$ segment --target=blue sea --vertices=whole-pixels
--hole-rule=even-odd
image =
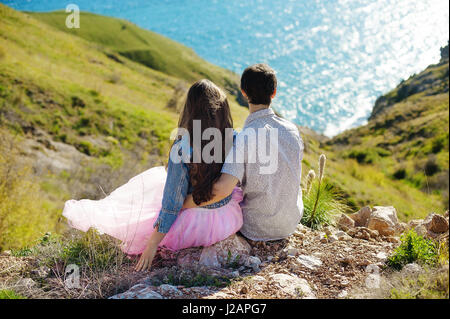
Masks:
[[[47,11],[63,9],[70,3],[78,5],[80,10],[127,19],[144,28],[155,31],[191,47],[202,57],[211,62],[239,73],[248,65],[261,62],[269,63],[276,71],[279,81],[278,95],[274,102],[274,108],[293,122],[310,127],[329,136],[365,123],[370,114],[376,98],[392,89],[402,80],[422,70],[430,64],[438,62],[440,57],[439,48],[447,43],[449,36],[449,4],[447,0],[248,0],[148,0],[114,1],[72,0],[73,2],[53,0],[0,0],[5,4],[19,10],[36,11]]]

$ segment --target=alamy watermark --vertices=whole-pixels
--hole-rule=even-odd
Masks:
[[[70,13],[66,18],[65,24],[67,28],[71,29],[74,28],[80,28],[80,11],[79,7],[75,4],[68,4],[66,8],[66,13]]]
[[[65,268],[64,279],[64,283],[66,288],[70,289],[77,288],[81,288],[80,283],[80,272],[79,267],[75,264],[70,264]]]
[[[181,137],[181,142],[175,144],[170,153],[170,158],[173,163],[218,163],[260,163],[259,172],[264,175],[277,173],[278,165],[278,129],[271,127],[257,128],[246,128],[234,137],[234,130],[231,128],[225,128],[225,139],[222,135],[222,132],[217,128],[212,127],[205,129],[202,134],[201,124],[201,120],[194,120],[193,125],[192,138],[187,129],[181,128],[173,130],[171,134],[171,139],[174,140]],[[202,147],[202,141],[209,141],[207,144]],[[223,148],[227,153],[223,157]],[[225,147],[223,147],[223,140],[225,143]],[[225,161],[221,160],[225,157]]]

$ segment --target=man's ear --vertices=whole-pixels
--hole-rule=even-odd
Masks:
[[[271,97],[271,99],[274,99],[276,95],[277,91],[276,87]]]
[[[241,88],[241,92],[244,97],[248,99],[248,97],[244,90],[242,89]]]

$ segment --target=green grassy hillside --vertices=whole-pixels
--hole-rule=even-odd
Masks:
[[[209,77],[217,76],[223,84],[237,75],[211,65],[197,57],[192,51],[174,42],[138,28],[121,20],[116,20],[116,25],[125,25],[136,33],[157,39],[167,52],[165,63],[167,70],[155,70],[118,54],[114,49],[62,31],[29,15],[0,4],[0,127],[2,136],[15,135],[14,146],[24,145],[18,151],[20,159],[32,155],[30,163],[32,170],[28,177],[38,186],[32,188],[43,204],[27,203],[39,209],[42,216],[54,214],[51,218],[42,218],[42,223],[59,218],[64,201],[72,197],[96,197],[102,195],[87,188],[110,191],[138,172],[151,166],[165,163],[170,143],[169,134],[177,126],[178,114],[176,108],[168,107],[168,103],[176,97],[180,103],[189,84],[207,75],[203,68],[196,69],[195,63],[204,65],[211,73]],[[13,215],[11,206],[0,205],[0,228],[5,229],[8,220],[15,225],[10,235],[31,232],[27,240],[40,236],[37,232],[45,228],[49,231],[57,229],[55,224],[31,226],[36,220],[25,216],[31,212],[20,208],[15,211],[23,217]],[[229,95],[235,126],[241,126],[248,113],[247,109],[238,105],[235,97]],[[0,150],[5,157],[0,159],[6,177],[16,164],[7,167],[6,163],[13,163],[6,146]],[[69,168],[58,169],[63,158]],[[7,192],[8,186],[6,178],[0,182]],[[114,28],[114,19],[104,18]],[[178,69],[170,69],[172,62]],[[20,245],[20,239],[12,245]]]
[[[397,208],[402,218],[406,219],[422,217],[433,211],[441,212],[448,207],[449,149],[449,110],[448,79],[449,73],[448,46],[442,49],[442,58],[439,64],[429,66],[426,70],[400,83],[398,87],[378,99],[368,124],[342,133],[330,140],[320,143],[313,138],[312,148],[316,153],[324,151],[331,159],[331,171],[334,182],[352,206],[356,207],[367,204],[374,205],[392,205]],[[307,164],[310,159],[307,154]]]
[[[207,78],[227,89],[231,93],[237,95],[239,91],[238,75],[207,62],[197,56],[192,49],[156,33],[142,29],[128,21],[120,19],[107,17],[85,12],[80,12],[82,27],[70,29],[64,25],[68,13],[61,11],[43,13],[28,13],[33,17],[60,30],[83,38],[89,41],[110,49],[120,55],[154,69],[170,75],[190,81],[194,81],[200,78]]]
[[[44,231],[60,231],[59,219],[64,201],[71,198],[97,198],[110,191],[140,171],[166,161],[171,130],[176,127],[179,106],[189,84],[200,78],[210,78],[234,94],[237,87],[237,75],[202,60],[191,50],[175,42],[140,28],[123,20],[82,13],[81,29],[65,29],[62,12],[31,14],[18,12],[0,4],[0,234],[0,250],[9,247],[20,247],[41,236]],[[372,118],[367,125],[342,133],[330,141],[306,129],[301,130],[307,143],[303,171],[306,176],[309,168],[316,168],[319,153],[327,154],[327,177],[355,211],[364,205],[391,205],[396,207],[402,219],[422,217],[433,211],[440,212],[448,206],[448,52],[446,60],[444,50],[443,61],[406,81],[378,101]],[[241,127],[248,113],[247,109],[238,105],[236,96],[229,95],[235,127]]]

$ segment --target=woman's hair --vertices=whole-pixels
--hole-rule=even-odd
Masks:
[[[204,131],[209,128],[217,128],[221,134],[221,146],[220,150],[221,154],[214,154],[216,147],[211,148],[210,156],[214,159],[222,159],[218,161],[213,160],[212,163],[205,163],[202,155],[200,163],[192,162],[188,164],[190,171],[190,180],[193,187],[193,196],[194,202],[198,205],[211,199],[213,195],[213,184],[219,179],[226,153],[226,146],[225,139],[227,136],[225,132],[226,128],[234,128],[229,105],[225,93],[211,81],[204,79],[193,84],[189,90],[185,104],[179,120],[178,128],[183,128],[189,132],[190,143],[193,148],[193,153],[203,154],[204,147],[214,139],[213,135],[209,140],[201,140],[201,143],[193,143],[193,120],[200,120],[202,137]]]

